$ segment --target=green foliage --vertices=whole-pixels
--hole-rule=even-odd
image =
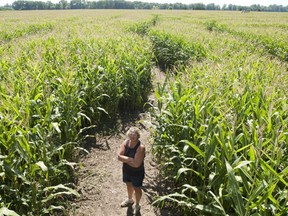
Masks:
[[[287,160],[286,153],[288,149],[287,142],[287,121],[286,106],[281,99],[284,95],[276,90],[272,95],[265,93],[265,88],[275,88],[264,84],[266,80],[254,77],[256,70],[244,75],[243,90],[240,96],[236,93],[238,89],[226,84],[226,80],[217,79],[213,90],[206,85],[214,78],[207,75],[202,77],[200,71],[194,70],[189,74],[189,79],[185,81],[179,78],[169,85],[169,92],[164,91],[164,87],[158,87],[157,95],[160,102],[154,111],[155,125],[153,151],[161,166],[162,175],[173,183],[175,190],[164,196],[158,198],[155,202],[163,205],[169,203],[175,204],[187,215],[284,215],[288,208],[285,202],[288,189],[287,172]],[[237,78],[231,76],[228,83],[235,83]]]
[[[150,25],[151,26],[149,22],[140,22],[142,23],[137,23],[131,26],[130,27],[129,29],[130,31],[143,36],[143,35],[147,35],[150,29]]]
[[[279,58],[284,61],[288,61],[288,49],[287,42],[283,39],[277,39],[264,35],[257,35],[250,32],[246,32],[235,30],[232,28],[227,27],[226,25],[217,23],[215,20],[213,20],[206,23],[208,31],[209,30],[210,31],[227,32],[233,35],[242,37],[243,38],[261,47],[263,46],[268,52],[270,54]]]
[[[83,150],[81,146],[86,131],[92,128],[101,129],[109,121],[115,121],[120,111],[142,110],[152,88],[151,79],[152,54],[149,41],[134,35],[98,39],[81,37],[75,34],[64,41],[56,35],[50,35],[44,38],[33,35],[36,39],[27,41],[20,37],[26,34],[27,38],[42,29],[36,24],[30,26],[16,36],[6,41],[8,50],[4,51],[6,56],[0,62],[1,73],[0,84],[1,89],[0,98],[0,160],[0,177],[1,205],[3,213],[26,215],[50,215],[60,211],[64,211],[67,199],[72,199],[80,195],[71,188],[75,180],[76,153]],[[19,49],[11,43],[15,38],[19,39]]]
[[[155,26],[157,23],[159,19],[159,17],[158,15],[154,15],[152,19],[149,21],[147,21],[136,23],[129,27],[129,29],[130,31],[142,36],[148,35],[150,30],[151,30],[151,27]]]
[[[169,70],[174,68],[183,67],[188,64],[190,60],[195,59],[200,59],[206,57],[206,52],[204,48],[201,44],[197,43],[189,43],[182,38],[168,33],[162,32],[158,32],[154,31],[149,34],[152,44],[152,48],[156,63],[162,68],[166,68]]]
[[[209,31],[213,31],[224,32],[227,27],[225,25],[217,23],[217,21],[216,20],[212,20],[207,22],[206,23],[207,28]]]
[[[12,7],[0,6],[0,11],[10,11],[14,9]]]
[[[66,209],[66,201],[79,196],[72,188],[77,174],[74,169],[77,161],[76,152],[85,151],[81,146],[88,130],[102,127],[110,121],[117,119],[119,112],[142,109],[151,91],[151,70],[154,62],[178,72],[178,77],[172,77],[171,83],[159,84],[156,93],[158,101],[153,114],[155,122],[153,152],[159,161],[163,177],[174,187],[167,195],[158,198],[155,202],[177,208],[185,215],[285,215],[287,211],[287,163],[288,159],[287,136],[287,83],[285,63],[268,55],[275,55],[281,60],[287,58],[286,37],[283,33],[287,26],[284,15],[273,14],[273,20],[264,13],[252,13],[247,16],[234,13],[209,13],[185,11],[168,11],[161,13],[161,24],[156,14],[151,21],[140,23],[133,33],[122,30],[136,20],[147,20],[155,11],[130,11],[108,16],[106,11],[80,11],[50,12],[16,13],[7,11],[7,16],[1,16],[0,53],[0,214],[13,215],[53,215]],[[253,31],[258,25],[262,35]],[[203,31],[203,24],[209,31]]]
[[[285,44],[285,40],[277,39],[268,36],[262,35],[255,35],[250,33],[240,32],[235,31],[231,30],[232,34],[238,35],[253,42],[254,43],[259,46],[263,46],[268,52],[270,54],[273,56],[277,57],[283,61],[288,61],[288,47],[286,42]]]
[[[29,26],[22,29],[18,29],[14,31],[10,32],[0,32],[0,40],[5,40],[3,41],[8,42],[14,39],[25,36],[33,34],[36,34],[41,31],[52,31],[53,29],[53,25],[55,24],[49,23],[45,23],[43,24],[35,24],[29,25]]]

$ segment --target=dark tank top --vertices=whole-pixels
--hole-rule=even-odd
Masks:
[[[131,176],[139,176],[144,175],[144,162],[142,162],[142,164],[138,167],[137,168],[129,166],[127,163],[123,163],[123,172]],[[129,141],[127,141],[127,143],[125,145],[125,150],[124,155],[130,157],[134,158],[137,150],[141,143],[139,140],[137,144],[136,144],[134,148],[130,148],[128,145]]]

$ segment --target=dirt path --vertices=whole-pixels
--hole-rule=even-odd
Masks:
[[[120,134],[106,138],[97,138],[96,147],[91,149],[90,153],[86,157],[82,158],[82,166],[79,170],[79,180],[77,189],[81,196],[76,202],[72,204],[72,209],[68,215],[72,216],[125,216],[132,215],[132,208],[121,208],[120,203],[127,197],[126,186],[122,181],[122,163],[117,160],[117,153],[120,143],[126,139],[126,132],[130,126],[136,126],[140,129],[141,135],[140,140],[145,144],[146,148],[145,166],[146,174],[143,185],[143,195],[140,203],[141,207],[141,215],[149,216],[170,215],[169,213],[152,206],[153,199],[153,195],[157,194],[156,188],[158,188],[157,178],[158,170],[153,164],[151,152],[151,142],[150,130],[151,120],[148,113],[140,113],[136,119],[128,119],[127,123],[123,124],[122,130]],[[163,79],[163,75],[156,71],[156,79]]]

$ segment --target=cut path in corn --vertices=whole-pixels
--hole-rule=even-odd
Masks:
[[[143,185],[143,195],[140,203],[141,207],[141,211],[139,215],[148,216],[173,215],[167,210],[159,209],[152,205],[154,195],[161,193],[161,187],[159,187],[159,182],[157,178],[158,171],[152,158],[151,149],[151,143],[150,132],[151,120],[148,113],[140,113],[138,114],[129,115],[122,123],[122,128],[119,134],[106,137],[97,137],[92,145],[95,148],[91,148],[89,154],[82,158],[78,173],[79,177],[77,187],[80,197],[72,204],[72,208],[69,214],[71,216],[121,216],[132,215],[132,208],[121,208],[120,203],[127,198],[126,186],[122,181],[122,163],[117,160],[117,153],[119,146],[126,138],[126,132],[130,126],[135,126],[139,127],[141,134],[140,141],[145,144],[146,148],[145,166],[146,174]],[[154,70],[154,80],[161,82],[166,77],[158,70]],[[152,93],[151,97],[153,101],[154,96]]]

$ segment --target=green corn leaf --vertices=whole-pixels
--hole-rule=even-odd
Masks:
[[[189,171],[194,171],[192,169],[188,168],[180,168],[177,173],[176,178],[176,180],[178,180],[181,174],[186,172]]]
[[[106,114],[109,115],[109,114],[105,109],[101,107],[97,107],[98,110],[102,111]]]
[[[273,173],[275,177],[277,177],[287,188],[288,184],[285,180],[284,180],[282,176],[277,173],[271,166],[262,159],[260,157],[261,164]]]
[[[47,172],[48,170],[47,166],[45,165],[43,161],[40,161],[35,164],[37,165],[41,168],[43,172]]]
[[[246,166],[252,162],[253,161],[241,161],[237,166],[233,168],[234,172],[236,169],[243,168],[241,167]]]
[[[191,142],[187,140],[181,140],[180,142],[188,144],[188,145],[192,148],[200,155],[204,158],[205,157],[205,153],[203,151],[202,152],[200,148]]]
[[[61,133],[61,130],[60,130],[58,122],[53,122],[51,123],[53,128],[59,133]]]
[[[48,191],[46,192],[61,190],[60,192],[55,192],[50,194],[47,198],[42,200],[42,203],[45,203],[52,199],[56,198],[60,196],[72,195],[78,197],[80,197],[79,193],[77,191],[63,185],[64,184],[60,184],[56,186],[45,187],[43,191]]]
[[[9,208],[3,207],[1,208],[0,209],[0,215],[9,216],[20,216],[20,215],[13,211],[8,209]]]
[[[222,208],[221,210],[221,206],[219,209],[219,206],[217,206],[210,204],[212,205],[193,205],[192,208],[194,208],[201,211],[201,212],[205,213],[209,213],[215,215],[220,215],[222,216],[224,215],[227,216],[225,215],[229,216],[227,214],[223,213]]]
[[[51,205],[51,207],[50,205],[48,209],[44,209],[42,212],[45,214],[48,214],[56,210],[58,211],[61,210],[59,211],[64,211],[65,209],[65,207],[63,206],[57,206]]]
[[[224,208],[218,197],[211,191],[209,191],[207,192],[211,194],[213,198],[218,204],[216,207],[214,204],[214,207],[218,208],[222,213],[222,215],[226,215],[225,209]]]
[[[251,144],[249,151],[249,156],[251,161],[255,161],[255,153],[254,148]]]
[[[236,209],[239,215],[241,216],[245,216],[245,213],[244,202],[241,196],[239,186],[237,180],[235,176],[232,168],[228,162],[226,160],[225,162],[227,171],[229,182],[231,186],[231,190],[232,198],[236,207]]]
[[[262,181],[261,181],[259,186],[255,189],[251,191],[253,192],[249,195],[249,198],[247,204],[253,203],[254,200],[257,199],[257,198],[259,195],[264,193],[266,189],[267,185],[267,184],[264,180]],[[251,205],[251,208],[256,207],[257,204],[256,203],[255,201],[253,205]],[[254,182],[255,186],[258,183],[259,184],[258,182]]]

